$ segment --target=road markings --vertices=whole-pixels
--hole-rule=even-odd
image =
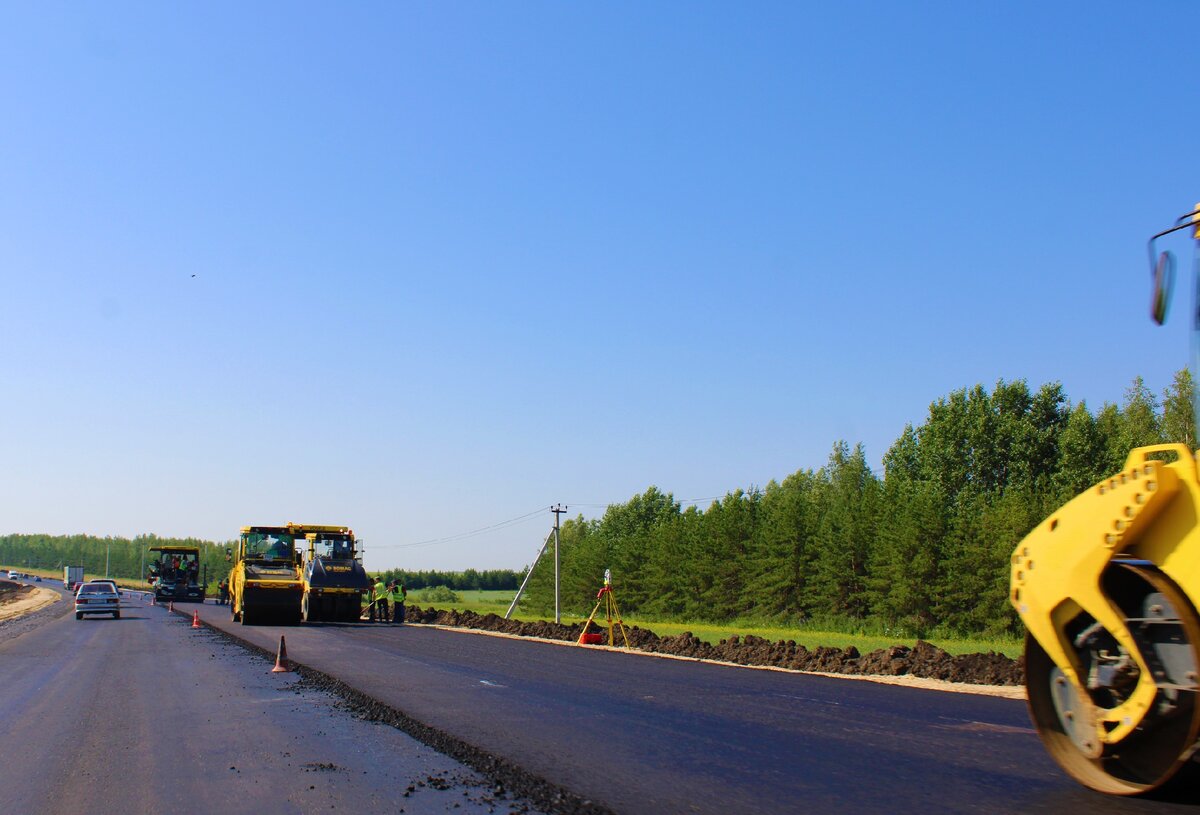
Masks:
[[[506,688],[507,686],[503,685],[487,680],[480,680],[480,684],[490,687],[501,688]]]

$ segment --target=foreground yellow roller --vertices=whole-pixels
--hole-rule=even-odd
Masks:
[[[1011,557],[1011,601],[1026,626],[1025,666],[1028,703],[1037,731],[1051,755],[1076,780],[1101,792],[1131,796],[1158,788],[1194,765],[1200,731],[1200,702],[1197,698],[1200,661],[1200,623],[1195,606],[1200,597],[1200,481],[1195,454],[1181,443],[1134,448],[1121,471],[1093,486],[1048,517],[1019,544]],[[1200,204],[1148,242],[1152,281],[1151,317],[1159,325],[1165,321],[1174,278],[1174,259],[1168,251],[1155,258],[1156,239],[1186,229],[1200,242]],[[1193,347],[1200,350],[1200,250],[1195,274]]]
[[[1165,783],[1191,759],[1200,731],[1200,707],[1196,700],[1200,637],[1200,622],[1192,598],[1200,597],[1200,484],[1195,457],[1183,444],[1135,448],[1121,471],[1083,493],[1051,515],[1021,542],[1012,556],[1011,600],[1027,627],[1026,678],[1030,711],[1040,736],[1053,757],[1075,779],[1102,792],[1127,795],[1146,792]],[[1164,453],[1173,462],[1158,460]]]

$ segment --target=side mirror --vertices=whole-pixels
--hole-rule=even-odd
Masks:
[[[1150,310],[1152,319],[1159,325],[1164,324],[1166,318],[1175,276],[1175,258],[1169,251],[1165,251],[1160,254],[1154,271],[1152,297]]]

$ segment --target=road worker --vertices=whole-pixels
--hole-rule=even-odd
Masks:
[[[392,622],[398,624],[403,624],[405,620],[406,606],[405,608],[406,596],[406,592],[402,583],[397,581],[393,581],[390,586],[390,597],[392,604]]]
[[[376,619],[376,614],[380,614],[379,621],[384,623],[388,622],[388,607],[387,590],[382,577],[378,577],[374,583],[372,595],[373,601],[371,608],[370,619],[373,623]]]

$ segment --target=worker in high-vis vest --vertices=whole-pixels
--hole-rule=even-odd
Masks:
[[[406,592],[402,583],[394,580],[390,586],[390,597],[392,604],[392,622],[396,624],[403,624],[405,620],[406,609],[405,605],[406,599]]]
[[[389,618],[388,611],[387,590],[381,577],[376,579],[373,587],[372,598],[372,603],[370,613],[370,621],[375,622],[377,611],[380,616],[380,622],[387,623]]]

